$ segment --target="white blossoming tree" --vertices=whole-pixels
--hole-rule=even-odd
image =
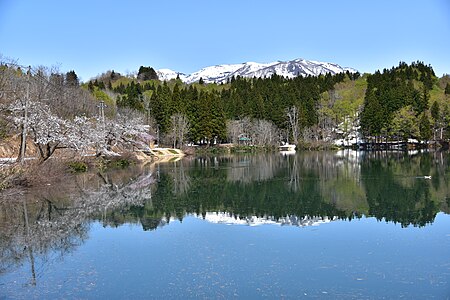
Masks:
[[[13,117],[14,124],[20,128],[26,123],[27,133],[31,138],[38,151],[39,157],[39,161],[43,162],[50,158],[58,149],[71,149],[78,152],[83,155],[88,151],[95,151],[97,155],[111,155],[115,156],[120,155],[113,149],[121,149],[128,150],[148,148],[148,143],[153,137],[147,133],[148,129],[139,118],[118,115],[114,120],[108,120],[104,121],[94,118],[88,118],[84,116],[77,116],[72,120],[66,120],[59,117],[52,113],[50,109],[46,104],[39,102],[32,102],[28,104],[26,121],[23,115],[23,104],[19,101],[15,101],[10,107]]]

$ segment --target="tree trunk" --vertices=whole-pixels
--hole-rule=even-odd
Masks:
[[[23,162],[25,158],[26,148],[26,134],[22,133],[25,131],[24,125],[22,125],[22,131],[20,143],[19,154],[17,160],[17,161],[22,163]]]
[[[39,159],[39,164],[43,163],[44,162],[50,158],[58,147],[58,144],[52,145],[49,143],[47,144],[43,144],[45,145],[39,144],[37,145],[39,152],[40,156]]]

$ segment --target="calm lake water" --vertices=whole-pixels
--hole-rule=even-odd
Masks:
[[[190,157],[177,161],[156,163],[102,173],[84,174],[62,185],[29,191],[23,196],[0,199],[0,299],[111,299],[264,298],[347,299],[450,299],[450,156],[444,153],[411,154],[340,151],[336,152],[302,152],[292,156],[276,154],[235,155],[216,157]]]

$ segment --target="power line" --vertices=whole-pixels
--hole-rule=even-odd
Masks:
[[[29,71],[32,76],[33,76],[32,79],[36,79],[36,77],[44,81],[49,85],[56,89],[60,89],[63,87],[67,87],[63,85],[57,85],[49,80],[49,78],[43,75],[41,70],[38,68],[33,68],[30,66],[21,65],[17,63],[9,62],[0,62],[0,66],[14,67],[22,69],[28,69],[27,74]],[[64,75],[63,73],[55,72],[56,73],[52,73],[49,75],[63,76],[63,81],[64,79]]]

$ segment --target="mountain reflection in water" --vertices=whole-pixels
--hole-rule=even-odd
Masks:
[[[196,215],[210,222],[245,225],[270,224],[301,226],[317,225],[339,219],[346,220],[368,216],[406,226],[425,226],[433,221],[438,212],[449,212],[450,197],[449,188],[449,155],[439,152],[410,155],[401,153],[339,151],[341,152],[305,152],[290,157],[276,154],[233,155],[217,157],[190,157],[176,162],[158,163],[102,173],[83,174],[60,186],[52,186],[48,189],[33,189],[15,197],[0,199],[0,275],[28,260],[31,262],[31,285],[35,284],[34,258],[38,255],[43,261],[56,258],[46,256],[49,252],[63,255],[72,251],[87,240],[91,222],[98,221],[105,226],[116,227],[126,223],[141,224],[144,230],[152,230],[165,225],[174,219],[182,220],[187,215]]]

